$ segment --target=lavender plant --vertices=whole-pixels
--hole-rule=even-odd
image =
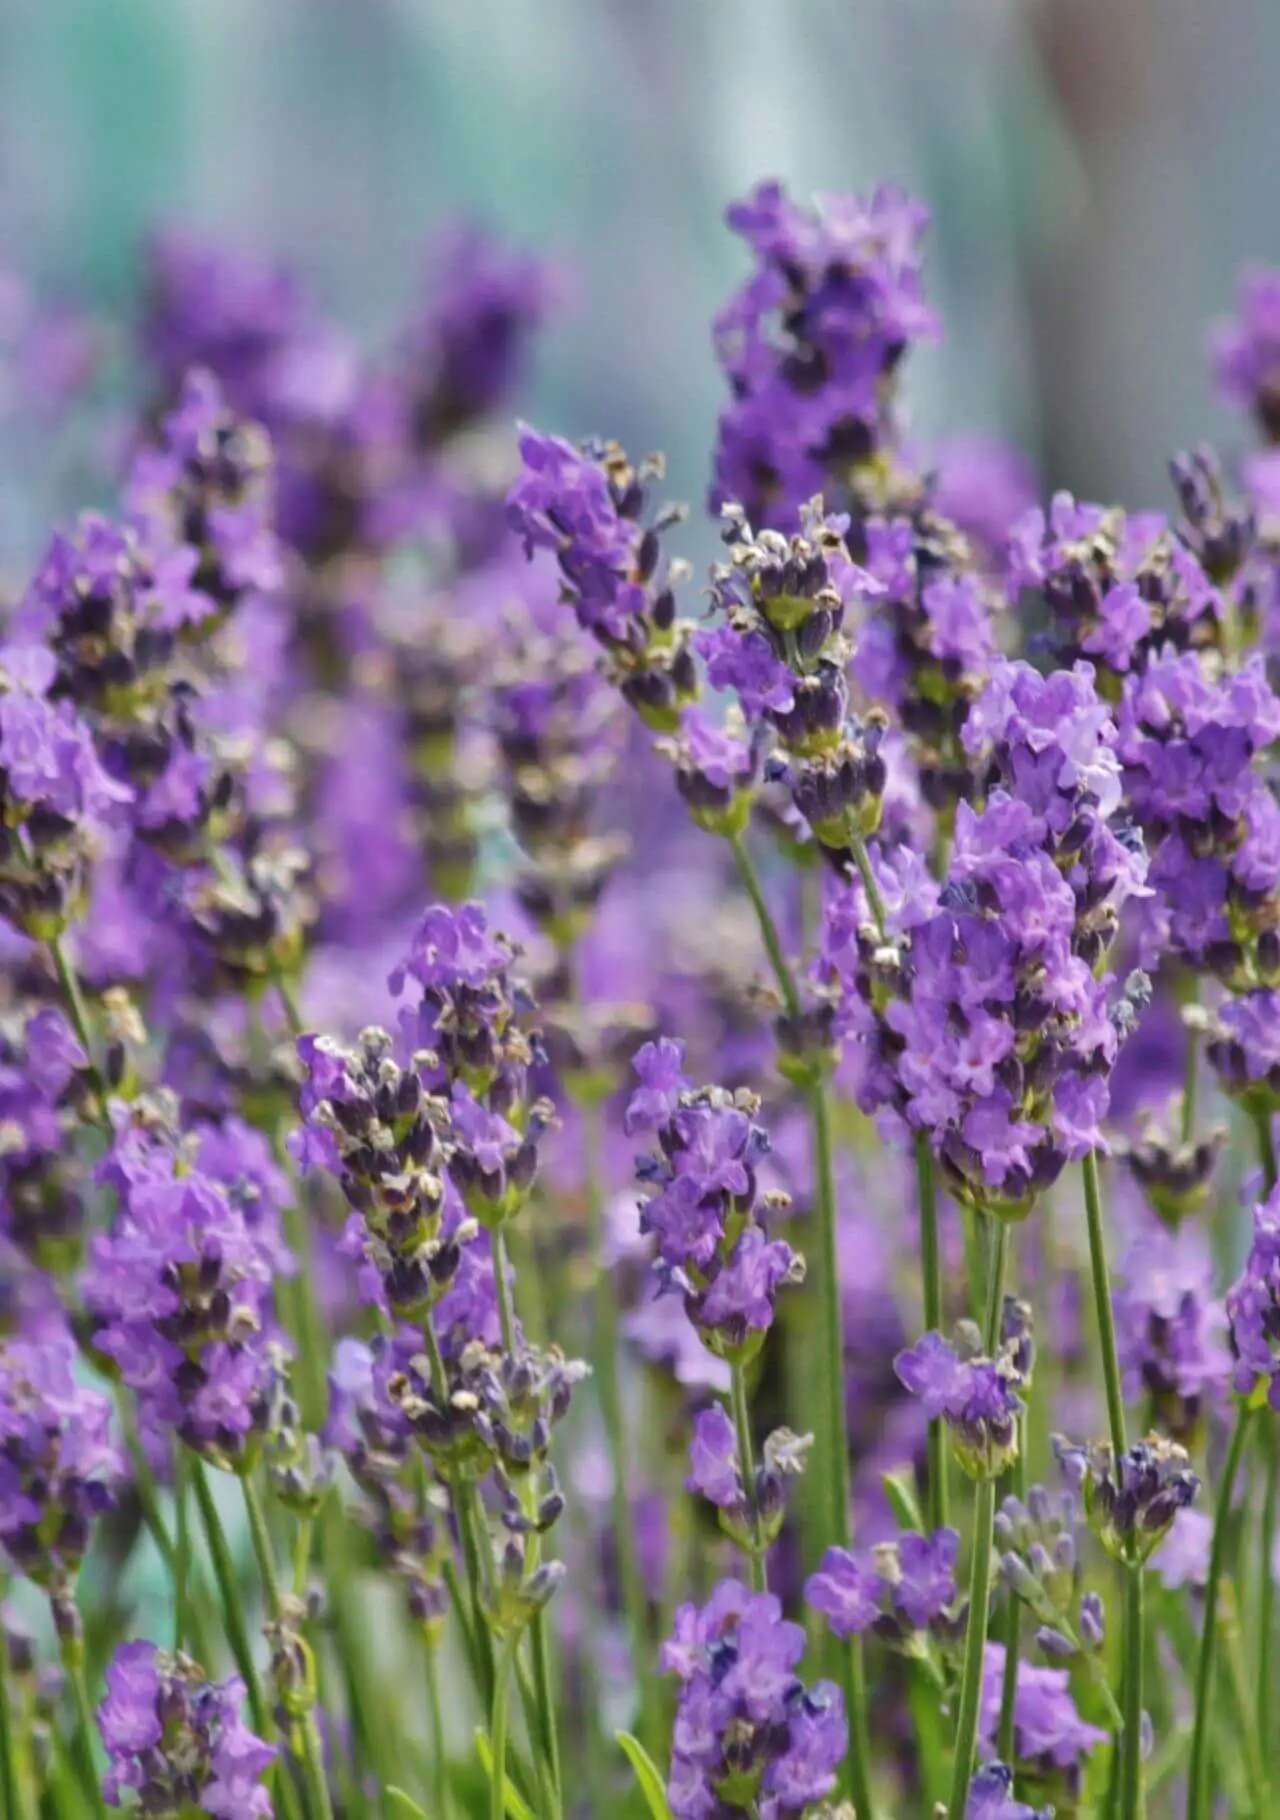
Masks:
[[[327,319],[292,275],[180,235],[159,241],[137,343],[138,417],[112,507],[56,530],[30,581],[5,597],[0,662],[0,1814],[30,1820],[122,1811],[181,1820],[567,1820],[607,1812],[669,1820],[1150,1820],[1273,1811],[1280,1376],[1280,837],[1275,793],[1280,281],[1254,274],[1217,346],[1217,380],[1265,438],[1231,466],[1206,448],[1174,458],[1169,515],[1029,495],[1012,455],[929,451],[907,435],[907,354],[941,330],[925,294],[923,208],[894,190],[803,206],[769,183],[729,211],[753,267],[714,325],[727,386],[709,492],[725,545],[700,610],[659,459],[511,425],[535,337],[562,294],[548,267],[468,232],[440,245],[426,298],[380,350]]]

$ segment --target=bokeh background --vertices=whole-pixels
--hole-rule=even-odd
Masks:
[[[0,264],[38,291],[123,319],[137,295],[145,234],[172,221],[212,230],[235,246],[287,256],[343,320],[376,333],[413,289],[432,230],[462,214],[562,261],[573,303],[545,350],[530,408],[568,434],[599,430],[669,453],[674,492],[700,498],[720,387],[707,323],[743,268],[739,250],[720,222],[725,201],[769,173],[803,192],[901,180],[931,205],[930,288],[946,315],[948,340],[912,363],[913,421],[926,437],[970,429],[1011,435],[1052,483],[1145,505],[1164,499],[1163,461],[1173,449],[1226,428],[1211,398],[1203,351],[1208,320],[1228,306],[1241,261],[1280,257],[1273,71],[1280,66],[1280,7],[1272,0],[453,0],[0,0]],[[10,560],[48,512],[50,493],[77,484],[42,447],[41,462],[5,460],[2,536]]]

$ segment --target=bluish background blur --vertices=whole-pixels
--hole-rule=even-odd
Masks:
[[[1211,400],[1203,353],[1207,320],[1228,306],[1243,258],[1280,258],[1280,213],[1271,202],[1280,156],[1272,74],[1280,64],[1280,7],[1272,0],[561,0],[0,0],[0,263],[99,307],[125,312],[139,283],[138,248],[148,228],[174,219],[215,230],[233,244],[289,256],[345,319],[376,329],[411,292],[431,229],[469,214],[562,261],[573,277],[574,309],[546,348],[531,409],[570,434],[599,430],[670,455],[673,491],[700,498],[720,390],[707,325],[744,265],[720,218],[725,202],[766,174],[804,192],[900,179],[933,207],[929,284],[947,319],[948,341],[912,364],[913,419],[923,434],[1002,430],[1021,442],[1053,483],[1148,504],[1164,499],[1163,462],[1170,450],[1225,427]]]

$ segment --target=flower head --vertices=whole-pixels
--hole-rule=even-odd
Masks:
[[[160,1820],[179,1820],[195,1807],[215,1820],[269,1820],[274,1810],[262,1779],[278,1752],[249,1731],[243,1716],[245,1688],[238,1676],[222,1682],[209,1681],[199,1667],[185,1656],[169,1656],[146,1641],[121,1644],[106,1671],[107,1693],[97,1712],[98,1726],[109,1761],[103,1790],[111,1806],[124,1806],[125,1790],[135,1794],[139,1810]]]
[[[796,1671],[805,1643],[803,1629],[782,1619],[780,1602],[770,1594],[750,1594],[738,1581],[722,1581],[702,1608],[684,1604],[677,1612],[672,1636],[661,1648],[662,1667],[680,1680],[667,1795],[676,1820],[713,1820],[724,1804],[754,1807],[763,1820],[781,1820],[823,1799],[835,1786],[836,1771],[848,1744],[841,1692],[828,1682],[806,1690]]]

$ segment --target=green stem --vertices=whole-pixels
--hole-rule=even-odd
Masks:
[[[1233,1492],[1255,1413],[1244,1403],[1240,1405],[1217,1496],[1196,1681],[1195,1711],[1188,1779],[1187,1820],[1203,1820],[1208,1812],[1208,1748],[1217,1633],[1220,1584],[1224,1576]]]
[[[1190,1143],[1193,1138],[1196,1110],[1198,1075],[1199,1039],[1197,1030],[1187,1028],[1186,1035],[1187,1046],[1186,1050],[1180,1135],[1183,1143]]]
[[[507,1711],[512,1662],[517,1639],[514,1637],[504,1644],[497,1664],[490,1730],[491,1772],[489,1812],[490,1820],[505,1820]]]
[[[1124,1684],[1122,1689],[1123,1731],[1115,1746],[1121,1755],[1119,1790],[1121,1820],[1139,1820],[1142,1802],[1141,1740],[1144,1600],[1142,1561],[1135,1556],[1124,1562],[1125,1592]],[[1110,1434],[1116,1474],[1127,1447],[1125,1414],[1105,1242],[1097,1152],[1090,1151],[1083,1162],[1083,1175],[1092,1277]]]
[[[86,1786],[90,1792],[92,1810],[97,1820],[108,1820],[108,1813],[94,1754],[94,1719],[84,1672],[83,1644],[77,1639],[63,1639],[61,1646],[61,1661],[72,1693],[77,1719],[77,1740]]]
[[[976,1494],[968,1619],[950,1798],[947,1811],[949,1820],[964,1820],[974,1766],[989,1618],[993,1531],[996,1491],[994,1478],[979,1480]],[[999,1344],[1008,1254],[1008,1223],[997,1218],[991,1222],[991,1248],[983,1342],[989,1355],[995,1356]]]
[[[1019,1671],[1021,1603],[1011,1588],[1006,1593],[1005,1656],[996,1758],[1012,1767],[1015,1760],[1015,1717]],[[1027,1416],[1025,1411],[1019,1419],[1018,1453],[1010,1474],[1013,1494],[1025,1502],[1027,1486],[1027,1447],[1026,1442]]]
[[[874,873],[865,841],[860,834],[850,832],[850,845],[872,916],[878,932],[882,938],[886,932],[886,909]]]
[[[13,1722],[13,1710],[10,1698],[10,1664],[6,1638],[0,1625],[0,1799],[0,1809],[15,1820],[28,1820],[29,1813],[24,1782],[17,1761],[17,1742]]]
[[[915,1151],[920,1219],[920,1238],[924,1324],[926,1331],[942,1332],[943,1326],[943,1300],[936,1189],[932,1154],[927,1135],[920,1131],[915,1138]],[[940,1418],[930,1422],[928,1429],[927,1515],[929,1528],[934,1531],[947,1525],[949,1504],[948,1481],[949,1451],[944,1423]]]
[[[730,837],[730,843],[742,881],[753,904],[762,939],[784,1004],[789,1015],[795,1018],[801,1010],[801,999],[778,932],[757,872],[742,835]]]
[[[448,1781],[448,1770],[440,1696],[436,1645],[428,1640],[426,1648],[426,1685],[429,1725],[431,1737],[431,1776],[434,1810],[441,1820],[448,1820],[451,1810]]]
[[[809,1093],[820,1255],[820,1343],[823,1357],[822,1376],[823,1441],[818,1486],[826,1491],[828,1534],[838,1546],[851,1551],[853,1538],[848,1492],[848,1446],[845,1405],[843,1319],[830,1122],[826,1088],[818,1082]],[[839,1655],[849,1730],[849,1785],[857,1813],[874,1816],[869,1775],[869,1730],[862,1639],[855,1634]]]
[[[98,1121],[106,1122],[106,1089],[96,1060],[91,1024],[77,974],[66,953],[61,937],[52,937],[47,945],[76,1036],[87,1057],[87,1069],[97,1102],[95,1111]]]
[[[1143,1765],[1141,1743],[1143,1705],[1144,1583],[1141,1562],[1126,1562],[1124,1570],[1124,1646],[1122,1761],[1120,1789],[1120,1812],[1124,1820],[1138,1820],[1142,1812]]]
[[[985,1349],[988,1357],[995,1359],[1001,1346],[1004,1301],[1009,1251],[1009,1223],[1003,1219],[990,1218],[991,1251],[983,1332]]]
[[[285,1605],[266,1516],[257,1487],[249,1474],[243,1474],[240,1480],[254,1554],[262,1584],[267,1610],[273,1622],[279,1624],[285,1616]],[[307,1807],[311,1820],[332,1820],[331,1804],[321,1745],[313,1713],[309,1708],[298,1721],[302,1747],[300,1754],[307,1793]]]
[[[529,1625],[533,1661],[534,1701],[536,1712],[536,1733],[550,1784],[546,1794],[554,1803],[556,1814],[560,1808],[560,1774],[559,1745],[552,1685],[549,1638],[545,1610],[538,1610]],[[504,1233],[499,1225],[491,1233],[495,1286],[503,1348],[509,1357],[516,1358],[515,1315],[507,1273],[507,1253]]]
[[[175,1538],[172,1569],[174,1586],[174,1647],[180,1652],[191,1639],[190,1608],[191,1542],[190,1534],[188,1489],[188,1458],[186,1449],[180,1446],[176,1451],[174,1472]]]
[[[1258,1110],[1253,1114],[1260,1160],[1263,1172],[1266,1192],[1270,1193],[1277,1186],[1277,1159],[1272,1134],[1270,1113],[1265,1110]]]
[[[583,1108],[591,1255],[595,1272],[593,1368],[610,1462],[613,1527],[624,1613],[630,1638],[633,1674],[640,1698],[640,1738],[651,1755],[660,1752],[661,1711],[651,1670],[648,1601],[637,1552],[629,1492],[629,1453],[619,1380],[619,1311],[614,1274],[600,1256],[603,1185],[599,1162],[600,1146],[599,1108],[593,1104]]]
[[[275,1730],[251,1647],[242,1607],[234,1562],[203,1463],[197,1459],[192,1462],[191,1478],[195,1491],[197,1504],[208,1547],[223,1617],[224,1630],[238,1671],[246,1685],[250,1711],[255,1731],[269,1738]]]
[[[988,1624],[993,1530],[996,1491],[994,1479],[986,1478],[978,1483],[975,1504],[974,1535],[966,1641],[950,1800],[947,1808],[948,1820],[964,1820],[974,1765]]]
[[[550,1638],[546,1610],[542,1609],[535,1613],[530,1625],[534,1678],[534,1700],[540,1729],[544,1742],[549,1783],[544,1796],[552,1805],[550,1820],[559,1820],[562,1810],[559,1738],[551,1668]]]
[[[752,1545],[749,1551],[750,1575],[753,1592],[760,1593],[767,1589],[763,1543],[757,1499],[755,1467],[744,1372],[741,1365],[735,1363],[731,1370],[731,1399],[743,1488],[750,1508],[752,1521]]]
[[[1265,1770],[1270,1773],[1275,1763],[1275,1743],[1273,1665],[1276,1581],[1275,1550],[1277,1523],[1277,1495],[1280,1490],[1280,1468],[1274,1422],[1265,1422],[1263,1426],[1263,1454],[1266,1474],[1260,1524],[1260,1567],[1258,1613],[1257,1731],[1260,1739]]]
[[[1117,1472],[1126,1447],[1126,1426],[1101,1204],[1097,1153],[1090,1151],[1083,1161],[1083,1174],[1091,1266],[1111,1443]]]
[[[1221,1590],[1218,1616],[1227,1671],[1227,1684],[1240,1744],[1250,1805],[1254,1814],[1260,1817],[1269,1815],[1271,1811],[1260,1736],[1255,1723],[1253,1703],[1249,1695],[1240,1623],[1233,1588],[1228,1580]]]

